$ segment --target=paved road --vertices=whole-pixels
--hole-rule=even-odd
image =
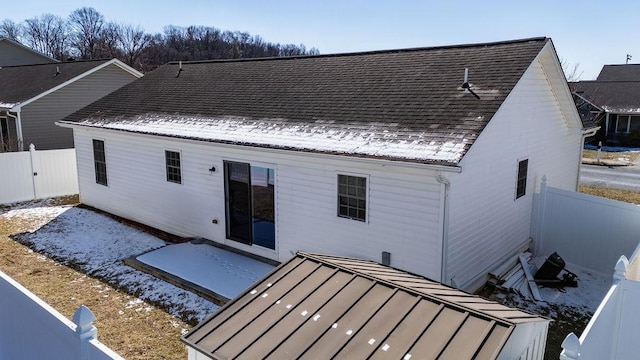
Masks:
[[[581,168],[580,183],[586,185],[606,187],[622,189],[627,190],[640,191],[640,166],[637,165],[633,166],[609,167],[605,166],[589,165],[583,164]]]

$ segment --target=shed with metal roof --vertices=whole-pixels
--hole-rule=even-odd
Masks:
[[[189,360],[214,359],[424,359],[543,359],[544,350],[549,320],[466,293],[416,275],[366,260],[352,258],[303,253],[298,254],[234,299],[183,337],[183,341],[189,346]]]

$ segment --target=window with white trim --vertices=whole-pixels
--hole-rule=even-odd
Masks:
[[[181,184],[181,169],[180,152],[174,151],[165,150],[166,177],[167,181],[176,183]]]
[[[338,216],[360,221],[366,221],[367,203],[367,177],[338,174]]]
[[[96,183],[106,186],[108,185],[107,177],[106,160],[104,142],[103,140],[99,140],[93,139],[93,146],[94,164]]]

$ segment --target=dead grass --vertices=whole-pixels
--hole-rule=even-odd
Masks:
[[[640,205],[640,192],[600,187],[592,186],[580,185],[579,190],[580,192],[597,196],[626,202]]]
[[[147,304],[144,308],[128,305],[135,297],[98,280],[56,262],[11,239],[11,235],[35,230],[30,222],[0,219],[0,269],[48,303],[65,316],[70,319],[77,308],[83,304],[90,308],[98,320],[94,323],[98,330],[98,339],[126,359],[185,359],[187,355],[185,346],[180,342],[181,330],[191,326],[151,304]],[[78,202],[77,197],[59,198],[52,205]],[[0,207],[0,212],[8,209]]]
[[[639,156],[640,156],[640,152],[634,151],[636,152],[631,151],[627,152],[601,152],[601,159],[617,160],[631,163],[636,161]],[[583,150],[583,158],[592,159],[597,159],[597,150]]]

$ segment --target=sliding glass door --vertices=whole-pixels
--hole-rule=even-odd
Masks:
[[[256,245],[275,250],[275,212],[274,169],[266,167],[254,166],[247,163],[231,162],[224,162],[225,180],[226,220],[227,238],[249,245]]]

